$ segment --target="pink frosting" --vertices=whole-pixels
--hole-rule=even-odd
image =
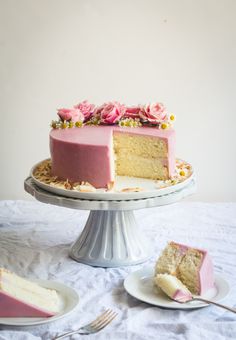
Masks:
[[[50,312],[27,303],[19,300],[4,292],[0,292],[0,317],[48,317],[53,316],[57,313]]]
[[[214,270],[212,260],[208,253],[208,252],[202,250],[203,256],[203,257],[200,270],[199,271],[199,295],[201,295],[210,289],[214,287]]]
[[[172,299],[177,301],[184,302],[188,301],[192,299],[192,295],[191,294],[180,289],[177,289],[174,294],[173,293]]]

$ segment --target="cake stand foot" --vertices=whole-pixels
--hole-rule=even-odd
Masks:
[[[136,223],[133,211],[96,211],[91,211],[86,224],[81,234],[77,240],[72,246],[70,252],[70,256],[75,260],[92,266],[107,267],[116,267],[133,265],[144,262],[149,259],[150,255],[148,250],[148,246]]]

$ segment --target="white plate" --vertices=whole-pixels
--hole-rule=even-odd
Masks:
[[[44,317],[21,317],[14,318],[12,317],[0,317],[0,325],[21,326],[30,326],[42,324],[51,322],[59,319],[67,315],[73,311],[78,304],[79,300],[79,296],[75,290],[61,283],[52,281],[42,280],[31,280],[46,288],[56,289],[60,299],[60,312],[56,315],[52,317],[42,318]]]
[[[40,181],[34,177],[34,172],[37,167],[46,160],[45,160],[38,163],[31,169],[30,174],[32,178],[36,185],[45,190],[58,195],[73,198],[83,199],[90,200],[122,200],[139,199],[148,198],[166,195],[171,193],[182,189],[188,185],[195,176],[193,169],[190,175],[182,181],[178,183],[164,188],[159,188],[163,185],[163,181],[159,180],[153,180],[141,178],[124,176],[116,176],[115,181],[115,185],[112,191],[107,191],[104,189],[98,189],[94,192],[82,192],[75,190],[69,190],[49,185]],[[129,188],[136,188],[134,187],[142,188],[142,191],[134,192],[121,192],[122,189]]]
[[[210,305],[205,303],[197,301],[194,301],[183,304],[181,304],[172,300],[157,287],[153,283],[154,270],[153,267],[145,267],[141,269],[132,273],[126,278],[124,282],[124,286],[127,292],[131,295],[137,299],[142,301],[153,305],[170,309],[192,309],[205,307]],[[229,292],[229,286],[227,282],[219,275],[215,275],[215,287],[202,296],[208,299],[218,302],[226,297]]]

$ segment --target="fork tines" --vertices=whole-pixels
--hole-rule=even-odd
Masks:
[[[110,309],[108,309],[90,324],[91,327],[95,329],[99,330],[103,328],[109,324],[118,314]]]

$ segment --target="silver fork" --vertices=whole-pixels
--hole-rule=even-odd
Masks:
[[[231,307],[218,303],[214,301],[210,300],[200,297],[196,296],[197,297],[192,296],[192,298],[186,301],[176,300],[174,301],[181,303],[187,303],[193,301],[199,301],[204,302],[206,303],[215,305],[221,308],[225,309],[234,313],[236,313],[236,308]]]
[[[101,330],[105,327],[110,323],[111,323],[114,318],[118,315],[117,313],[109,309],[108,309],[93,321],[90,323],[77,329],[77,330],[65,333],[59,336],[57,336],[52,340],[61,339],[67,337],[74,334],[80,334],[85,335],[95,333]]]

